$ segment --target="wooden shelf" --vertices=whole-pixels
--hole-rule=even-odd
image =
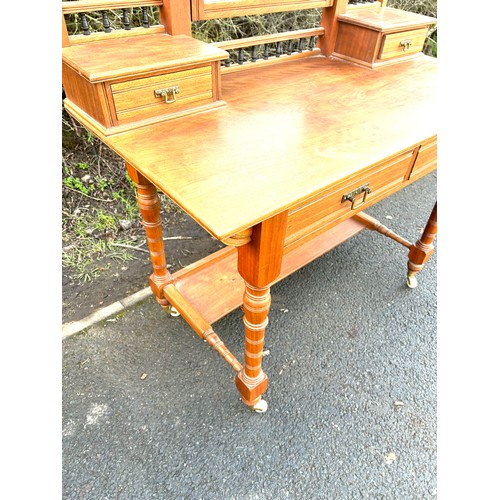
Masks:
[[[237,248],[227,247],[181,270],[174,274],[176,288],[183,297],[200,315],[207,323],[212,324],[243,304],[244,282],[237,270]],[[279,281],[345,241],[366,227],[356,220],[349,219],[319,235],[300,246],[293,249],[284,255],[281,272],[275,283]]]

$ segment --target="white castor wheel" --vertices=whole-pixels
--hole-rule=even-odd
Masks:
[[[407,286],[410,288],[416,288],[418,284],[417,279],[415,275],[409,273],[407,277]]]
[[[249,407],[251,410],[257,413],[263,413],[267,411],[268,406],[267,402],[263,399],[260,399],[257,403]]]
[[[164,311],[168,314],[173,317],[177,317],[181,315],[180,314],[173,306],[169,305],[164,307],[163,306]]]
[[[180,314],[173,306],[171,306],[169,314],[173,317],[177,317],[181,315]]]

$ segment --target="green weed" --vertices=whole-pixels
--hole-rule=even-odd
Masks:
[[[86,186],[80,178],[75,177],[71,176],[71,175],[63,179],[64,185],[70,188],[80,192],[85,195],[89,195],[95,186],[91,185]]]

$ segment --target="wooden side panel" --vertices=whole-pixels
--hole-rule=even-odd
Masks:
[[[381,34],[379,32],[362,27],[340,22],[339,25],[335,48],[335,52],[342,55],[369,63],[373,62],[378,51],[377,47],[380,43]]]
[[[71,68],[63,63],[62,74],[62,80],[67,99],[78,106],[79,108],[87,113],[100,123],[106,127],[111,126],[111,122],[108,99],[107,100],[103,84],[92,84],[80,76]]]

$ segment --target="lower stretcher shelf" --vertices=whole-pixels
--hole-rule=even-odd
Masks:
[[[183,297],[203,318],[207,323],[212,324],[242,305],[245,287],[244,282],[237,269],[237,249],[233,247],[227,247],[181,270],[174,274],[175,287]],[[284,255],[281,272],[276,282],[281,280],[353,236],[365,228],[363,224],[351,218],[302,244]]]

